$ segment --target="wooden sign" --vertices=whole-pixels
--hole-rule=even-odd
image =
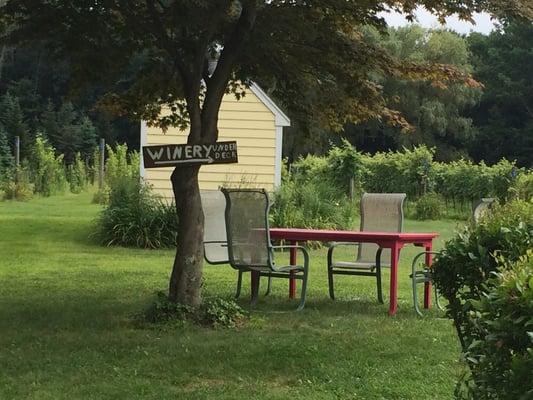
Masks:
[[[145,168],[153,168],[197,164],[207,164],[236,163],[238,162],[236,141],[229,141],[225,142],[218,142],[211,144],[185,144],[167,145],[143,146],[143,158]]]

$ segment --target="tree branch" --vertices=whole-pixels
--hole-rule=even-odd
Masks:
[[[171,57],[180,74],[186,93],[188,97],[187,91],[189,91],[189,86],[188,84],[191,80],[191,73],[186,66],[184,61],[177,48],[173,44],[164,28],[164,25],[155,6],[156,0],[147,0],[147,6],[155,31],[157,40],[160,40],[164,47]],[[157,3],[162,6],[160,2]]]
[[[202,140],[207,141],[216,141],[218,134],[217,126],[219,108],[239,52],[242,48],[244,42],[254,26],[258,11],[257,1],[253,0],[246,4],[244,4],[239,18],[234,29],[222,51],[216,68],[208,83],[206,95],[202,111]]]

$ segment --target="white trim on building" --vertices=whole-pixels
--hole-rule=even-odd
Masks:
[[[145,172],[143,156],[142,148],[147,145],[148,129],[148,127],[146,121],[141,121],[140,132],[140,151],[139,149],[140,155],[140,175],[141,179],[145,179]]]

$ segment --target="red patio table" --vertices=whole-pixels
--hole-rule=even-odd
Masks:
[[[416,246],[424,247],[426,251],[432,251],[432,240],[437,237],[439,233],[408,233],[386,232],[358,231],[324,230],[307,229],[285,228],[270,228],[270,238],[273,240],[285,240],[293,244],[300,242],[312,241],[331,242],[335,241],[340,242],[365,242],[374,243],[383,248],[391,249],[390,297],[389,315],[395,315],[397,311],[397,293],[398,265],[400,250],[407,244],[412,244]],[[431,283],[426,283],[424,290],[424,307],[429,308],[431,304]],[[289,289],[289,296],[294,299],[296,290],[296,281],[290,278]],[[290,256],[291,264],[295,265],[297,256],[296,249],[291,249]],[[431,255],[427,253],[426,258],[427,266],[431,265]]]

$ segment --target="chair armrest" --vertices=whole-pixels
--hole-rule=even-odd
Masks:
[[[360,242],[331,242],[329,246],[329,248],[334,248],[338,246],[358,245],[362,243]]]
[[[328,249],[327,258],[328,262],[328,266],[332,264],[333,260],[333,252],[336,247],[341,246],[352,246],[350,245],[356,246],[360,245],[360,242],[331,242]]]
[[[304,261],[303,266],[304,270],[307,271],[309,263],[309,255],[308,251],[305,247],[296,245],[279,245],[277,246],[270,246],[271,251],[272,250],[277,249],[296,249],[301,251],[304,257]]]
[[[439,251],[424,251],[415,255],[415,256],[413,259],[412,265],[414,269],[416,263],[420,257],[430,255],[439,255],[442,253]]]
[[[227,241],[203,241],[204,244],[214,244],[218,243],[221,244],[225,244],[227,248]]]
[[[332,265],[333,263],[333,252],[336,247],[340,245],[359,245],[362,243],[360,242],[332,242],[328,250],[327,259],[328,267]],[[383,250],[383,248],[378,246],[378,248],[376,252],[376,266],[380,266],[381,264],[381,254]]]

